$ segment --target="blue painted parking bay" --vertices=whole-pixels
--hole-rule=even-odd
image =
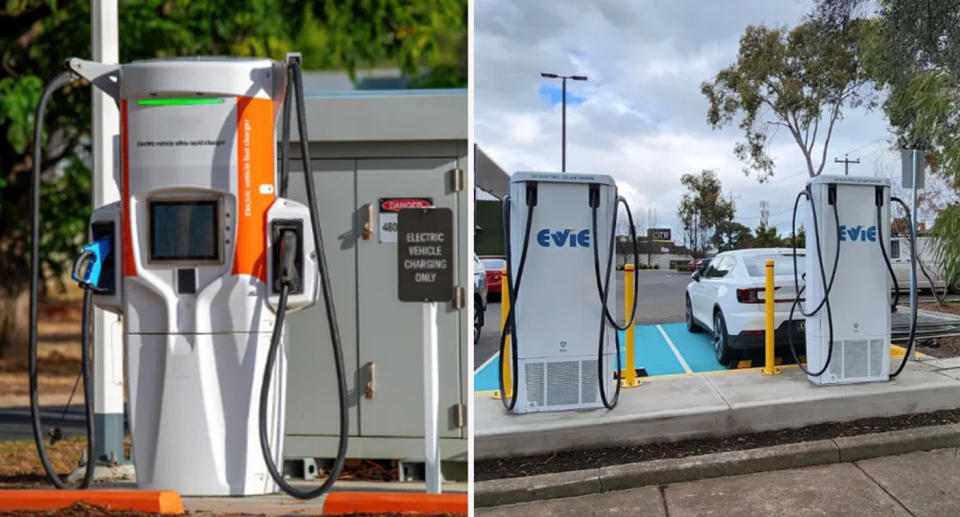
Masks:
[[[695,334],[687,331],[684,323],[665,323],[654,325],[636,325],[635,330],[635,369],[643,368],[650,377],[691,373],[700,373],[727,370],[716,361],[710,334],[703,332]],[[495,355],[475,371],[474,388],[476,393],[498,391],[498,354]],[[625,362],[625,343],[624,332],[620,332],[621,352],[621,361]]]

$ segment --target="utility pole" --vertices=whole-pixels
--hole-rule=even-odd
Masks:
[[[562,162],[561,171],[565,173],[566,155],[566,83],[567,79],[582,81],[586,81],[588,78],[582,75],[571,75],[567,76],[551,73],[545,73],[541,72],[541,76],[545,78],[562,79]]]
[[[93,356],[95,457],[89,461],[123,462],[124,438],[123,361],[122,322],[117,315],[94,308],[94,349]],[[94,209],[120,200],[117,148],[119,144],[120,122],[119,110],[113,100],[96,87],[91,86],[92,94],[93,161],[92,182],[92,205]],[[119,49],[118,0],[93,0],[91,7],[92,60],[108,64],[119,64]]]
[[[763,199],[760,203],[760,213],[761,225],[766,228],[768,223],[769,217],[769,202]]]
[[[849,164],[860,164],[860,159],[853,160],[849,160],[847,154],[845,154],[845,158],[846,159],[842,160],[835,158],[835,163],[843,163],[845,167],[845,175],[849,175]]]

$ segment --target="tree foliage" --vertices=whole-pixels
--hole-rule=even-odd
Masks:
[[[307,69],[346,69],[352,76],[358,67],[395,65],[418,87],[462,87],[466,85],[466,0],[319,0],[296,2],[289,0],[142,0],[120,2],[118,11],[120,62],[179,55],[220,55],[263,56],[281,60],[287,51],[301,51]],[[34,111],[45,81],[63,69],[64,60],[70,57],[90,58],[90,1],[17,0],[4,2],[0,14],[0,180],[0,296],[15,296],[27,282],[28,198]],[[80,80],[52,97],[47,109],[42,168],[44,172],[41,256],[46,276],[58,279],[83,238],[90,213],[90,87]],[[0,351],[5,339],[0,334]]]
[[[753,236],[749,227],[733,221],[722,221],[717,226],[714,236],[714,244],[719,252],[749,248],[753,246]]]
[[[956,193],[960,193],[960,0],[930,0],[921,2],[909,0],[882,0],[872,3],[861,0],[818,0],[816,15],[835,28],[857,23],[857,18],[870,16],[877,29],[864,35],[864,66],[876,87],[888,93],[882,106],[896,138],[896,146],[925,150],[930,170],[946,179]],[[930,232],[938,242],[939,258],[950,281],[957,281],[960,276],[960,212],[955,205],[942,207]]]
[[[720,180],[715,170],[706,169],[697,174],[684,174],[681,178],[681,183],[689,189],[683,196],[677,213],[684,226],[684,237],[686,246],[696,255],[701,256],[707,251],[708,244],[712,242],[713,235],[721,223],[732,220],[734,215],[735,207],[733,200],[723,200]]]
[[[873,98],[860,87],[868,80],[860,60],[861,35],[869,29],[869,22],[851,23],[841,31],[832,31],[814,19],[791,29],[749,25],[741,38],[737,62],[719,72],[712,81],[702,83],[701,90],[710,103],[706,121],[716,129],[731,124],[739,117],[738,129],[742,130],[745,140],[735,145],[734,152],[744,164],[744,173],[755,172],[761,183],[773,175],[775,163],[767,148],[780,128],[786,129],[803,154],[808,174],[812,177],[820,174],[826,162],[827,151],[835,124],[842,118],[844,108],[857,107]]]
[[[753,247],[760,248],[768,248],[779,247],[783,242],[779,235],[777,228],[773,226],[768,227],[762,223],[756,228],[753,243]]]

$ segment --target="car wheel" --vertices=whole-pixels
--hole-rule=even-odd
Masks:
[[[691,301],[689,295],[685,295],[685,319],[687,330],[692,333],[699,333],[703,330],[700,327],[693,318]]]
[[[948,291],[952,294],[960,294],[960,281],[957,281],[952,284],[948,287]]]
[[[713,343],[716,358],[719,364],[729,367],[737,360],[739,354],[729,346],[729,336],[726,329],[725,320],[721,311],[717,310],[714,315],[713,322],[713,332],[714,336]]]

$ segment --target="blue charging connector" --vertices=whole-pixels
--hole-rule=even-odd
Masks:
[[[82,251],[75,261],[71,277],[85,288],[90,288],[96,291],[102,289],[100,284],[103,263],[112,252],[111,237],[103,237],[81,247]],[[82,275],[80,272],[83,267],[86,263],[86,268]]]

